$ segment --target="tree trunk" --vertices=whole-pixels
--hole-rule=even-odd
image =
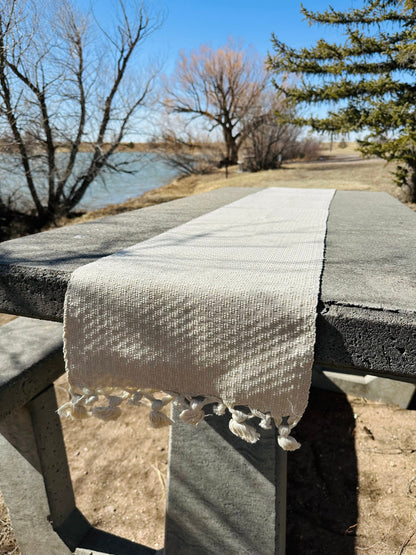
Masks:
[[[232,130],[226,127],[223,127],[223,134],[226,147],[228,163],[230,165],[234,165],[238,163],[238,147],[236,143],[236,140],[232,133]]]
[[[411,174],[407,184],[409,189],[407,193],[408,199],[411,203],[416,203],[416,164],[413,166],[411,166],[410,171]]]

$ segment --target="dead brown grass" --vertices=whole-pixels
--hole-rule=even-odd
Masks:
[[[90,212],[78,218],[63,221],[62,224],[74,224],[92,220],[101,217],[141,208],[224,187],[283,187],[306,188],[334,188],[340,190],[356,190],[385,192],[404,202],[400,188],[393,183],[391,172],[393,167],[378,159],[363,160],[355,151],[352,145],[345,149],[335,148],[331,151],[323,148],[320,160],[313,162],[296,161],[287,163],[280,169],[249,173],[239,172],[238,167],[229,168],[229,175],[226,179],[224,168],[207,175],[194,175],[177,179],[165,186],[149,191],[138,197],[116,205],[110,205],[102,209]],[[411,208],[416,209],[416,205],[408,204]]]

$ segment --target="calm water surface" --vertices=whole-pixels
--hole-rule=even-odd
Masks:
[[[109,204],[124,202],[130,198],[138,197],[145,192],[169,183],[177,176],[177,172],[159,159],[157,155],[152,153],[133,153],[123,152],[116,155],[118,161],[129,162],[128,170],[134,170],[134,174],[105,172],[103,178],[97,178],[90,186],[77,208],[85,210],[91,210],[101,208]],[[12,192],[18,201],[24,202],[28,194],[23,184],[24,180],[21,172],[18,168],[14,168],[10,162],[11,156],[3,154],[0,157],[0,195],[4,196]],[[90,153],[79,153],[78,168],[86,167]],[[46,190],[46,181],[40,172],[37,181],[40,185],[40,189]],[[67,154],[63,153],[58,153],[64,163]]]

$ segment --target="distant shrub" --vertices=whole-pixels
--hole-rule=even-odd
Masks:
[[[309,161],[318,159],[320,155],[322,147],[321,143],[315,139],[307,138],[296,142],[290,152],[287,153],[286,159],[299,159]]]

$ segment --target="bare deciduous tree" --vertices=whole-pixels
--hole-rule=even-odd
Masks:
[[[180,54],[173,77],[168,83],[166,104],[170,111],[187,115],[191,118],[203,118],[208,122],[210,130],[221,128],[226,149],[226,158],[230,164],[237,163],[239,149],[245,138],[245,131],[243,123],[249,112],[257,102],[266,85],[267,77],[263,61],[253,49],[243,49],[241,44],[237,44],[230,38],[227,44],[215,50],[206,45],[200,46],[199,50],[193,50],[188,56],[183,50]]]
[[[55,221],[57,217],[68,214],[80,201],[94,179],[104,171],[126,171],[125,163],[114,157],[115,152],[125,136],[138,111],[144,104],[152,89],[156,72],[148,73],[144,79],[137,79],[130,70],[140,43],[160,25],[158,19],[150,17],[143,4],[137,4],[128,12],[125,4],[119,0],[120,20],[113,34],[103,30],[92,13],[79,14],[69,0],[39,3],[34,0],[0,0],[0,124],[5,135],[9,137],[8,153],[2,157],[2,163],[19,166],[31,197],[39,225]],[[89,156],[79,159],[84,142],[89,145]]]
[[[255,171],[279,168],[285,158],[298,144],[298,138],[301,132],[298,127],[283,122],[278,118],[282,114],[287,114],[290,109],[282,95],[278,96],[270,90],[266,90],[261,93],[257,102],[247,116],[244,124],[246,137],[244,148],[245,154],[243,168],[249,171]]]

